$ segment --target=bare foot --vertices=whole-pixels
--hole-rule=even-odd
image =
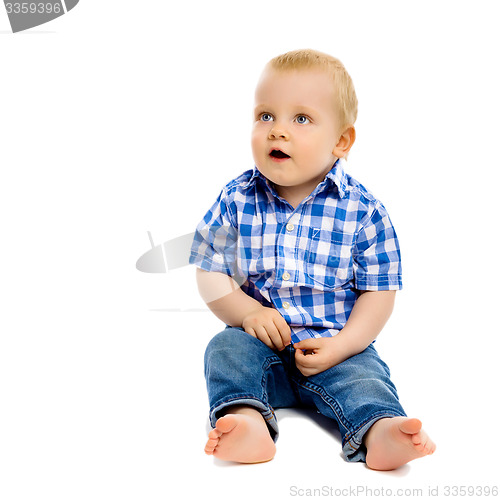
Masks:
[[[394,417],[379,419],[370,429],[365,438],[365,442],[367,449],[366,463],[369,468],[377,470],[393,470],[403,465],[412,460],[434,453],[436,446],[422,429],[422,424],[419,419],[402,417]]]
[[[233,407],[230,413],[218,419],[215,428],[208,435],[208,439],[205,449],[205,453],[227,461],[235,461],[241,463],[256,463],[269,461],[275,456],[276,448],[265,422],[260,412],[250,407]]]

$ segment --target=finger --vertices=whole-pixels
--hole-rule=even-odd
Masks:
[[[263,325],[267,332],[269,337],[277,349],[280,350],[284,349],[285,345],[283,342],[282,338],[278,329],[273,321],[271,321],[273,320],[269,321]]]
[[[255,338],[257,338],[257,336],[253,328],[246,328],[245,331],[247,333]]]
[[[285,319],[280,315],[280,317],[273,320],[276,327],[282,340],[284,346],[291,344],[291,329]]]
[[[256,333],[256,338],[257,338],[261,341],[267,346],[272,349],[274,349],[274,346],[272,342],[267,333],[267,330],[261,325],[259,325],[254,328],[254,330]]]
[[[301,341],[293,345],[295,349],[300,349],[304,350],[311,349],[316,349],[320,346],[319,345],[321,339],[313,338],[309,338]]]
[[[313,373],[314,367],[310,366],[307,366],[309,360],[306,358],[310,358],[312,356],[307,356],[302,353],[302,351],[296,351],[296,356],[295,360],[296,366],[301,373],[305,376],[309,376]],[[299,352],[302,354],[297,354]]]
[[[316,365],[317,361],[316,356],[314,355],[306,354],[300,349],[296,349],[295,353],[295,357],[296,365],[298,366],[310,368]]]
[[[304,376],[309,377],[318,373],[319,373],[319,370],[315,368],[310,368],[303,367],[299,368],[299,370]]]

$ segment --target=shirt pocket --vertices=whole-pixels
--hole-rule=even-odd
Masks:
[[[354,238],[354,234],[347,233],[334,230],[326,230],[315,228],[309,228],[309,236],[305,256],[305,272],[306,276],[316,288],[327,290],[332,290],[340,287],[353,279],[353,268],[352,247]]]

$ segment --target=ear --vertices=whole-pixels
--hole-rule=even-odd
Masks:
[[[338,158],[346,157],[348,153],[355,141],[356,135],[355,130],[353,126],[346,129],[341,135],[336,146],[331,153]]]

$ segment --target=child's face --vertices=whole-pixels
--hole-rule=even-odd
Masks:
[[[338,158],[335,153],[343,155],[335,150],[341,132],[338,128],[338,121],[334,106],[335,98],[330,77],[325,72],[318,69],[310,70],[294,70],[278,71],[271,68],[265,68],[256,90],[255,98],[254,125],[252,136],[252,150],[255,163],[260,172],[276,185],[276,189],[281,196],[285,193],[297,202],[310,194],[323,179]],[[279,149],[282,153],[272,152]]]

